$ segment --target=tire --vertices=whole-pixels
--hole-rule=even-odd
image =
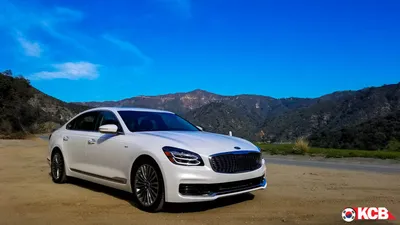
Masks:
[[[144,158],[137,162],[134,166],[132,170],[131,181],[132,192],[134,200],[138,207],[140,209],[147,212],[157,212],[161,211],[164,205],[165,201],[165,194],[164,183],[163,179],[162,174],[156,162],[149,158]]]
[[[67,182],[67,178],[65,170],[65,165],[63,157],[60,151],[56,151],[52,156],[51,161],[51,174],[53,182],[58,184],[65,183]]]

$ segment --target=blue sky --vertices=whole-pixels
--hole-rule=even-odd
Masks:
[[[339,90],[351,90],[400,82],[400,1],[394,0],[361,1],[355,0],[161,0],[118,0],[110,1],[44,0],[18,1],[0,0],[0,22],[2,51],[0,55],[1,69],[12,69],[15,74],[22,74],[31,80],[32,84],[43,92],[66,101],[116,100],[139,95],[154,95],[188,91],[199,88],[220,94],[231,95],[244,93],[268,95],[274,97],[315,97]]]

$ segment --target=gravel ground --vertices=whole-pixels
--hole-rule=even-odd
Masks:
[[[22,141],[0,140],[0,224],[144,224],[195,224],[231,224],[235,225],[252,224],[302,224],[306,225],[315,224],[327,225],[334,224],[346,224],[341,219],[341,210],[348,206],[385,206],[400,220],[400,174],[386,174],[349,170],[336,170],[324,168],[301,166],[268,164],[268,179],[269,185],[266,190],[219,200],[214,202],[195,204],[168,204],[165,212],[151,214],[140,211],[131,203],[129,194],[91,183],[75,180],[68,184],[59,185],[52,183],[49,173],[49,168],[46,161],[47,143],[43,140],[32,139]],[[353,224],[400,224],[398,220],[394,222],[370,222]]]

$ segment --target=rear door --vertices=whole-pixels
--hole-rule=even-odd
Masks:
[[[69,166],[72,171],[79,172],[85,171],[87,168],[87,160],[86,151],[88,140],[95,131],[96,122],[99,111],[92,111],[83,114],[76,118],[71,123],[67,125],[67,132],[64,133],[63,138],[64,148],[68,155],[69,161]]]

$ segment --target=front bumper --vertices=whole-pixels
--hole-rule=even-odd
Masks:
[[[265,186],[266,182],[265,176],[261,176],[261,177],[244,180],[223,183],[207,184],[179,184],[179,194],[186,196],[217,196],[234,193],[253,189]]]
[[[166,202],[178,202],[176,203],[192,202],[211,201],[219,198],[236,195],[263,189],[267,188],[267,181],[265,161],[259,169],[250,172],[229,174],[217,173],[207,166],[197,167],[189,167],[174,165],[168,161],[163,165],[164,176],[165,180],[164,180],[166,191]]]

